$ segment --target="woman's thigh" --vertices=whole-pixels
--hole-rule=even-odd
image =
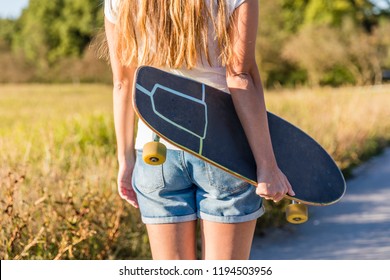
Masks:
[[[226,223],[210,222],[212,221],[201,220],[202,240],[202,259],[211,260],[245,260],[249,259],[256,223],[256,220],[246,222],[230,224]]]
[[[150,224],[146,225],[147,228],[152,255],[154,260],[196,260],[196,221],[190,221],[188,222],[165,224]]]

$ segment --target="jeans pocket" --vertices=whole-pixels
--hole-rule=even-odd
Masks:
[[[206,169],[209,181],[210,186],[215,189],[219,191],[221,195],[226,196],[238,193],[247,188],[249,184],[246,182],[234,176],[223,170],[208,163],[206,163]]]
[[[136,188],[140,191],[146,193],[151,193],[158,190],[163,188],[164,186],[163,172],[162,165],[150,165],[144,162],[142,158],[142,151],[137,151],[137,158],[133,174],[133,183]]]

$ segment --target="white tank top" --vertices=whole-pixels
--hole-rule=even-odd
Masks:
[[[218,53],[218,47],[216,41],[213,39],[212,34],[209,34],[208,43],[209,51],[211,58],[212,66],[208,65],[208,63],[203,64],[199,64],[191,70],[187,69],[179,69],[161,68],[162,70],[187,77],[198,81],[219,89],[228,93],[229,93],[226,80],[226,68],[219,64],[217,57],[211,55]],[[144,144],[153,140],[153,133],[142,121],[138,121],[138,129],[135,146],[136,149],[143,149]],[[105,6],[104,10],[105,16],[109,21],[115,24],[117,20],[117,12],[119,0],[105,0]],[[245,0],[225,0],[227,5],[229,16],[230,17],[236,8],[242,4]],[[168,149],[180,149],[173,145],[161,139],[161,143],[165,144]],[[204,0],[209,1],[211,0]]]

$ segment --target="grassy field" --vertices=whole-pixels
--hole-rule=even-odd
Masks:
[[[0,259],[149,259],[150,255],[145,228],[140,222],[139,214],[120,199],[116,192],[116,176],[115,137],[113,129],[111,91],[110,86],[92,85],[0,85]],[[318,140],[333,157],[346,174],[355,166],[378,152],[390,142],[390,86],[383,87],[328,89],[268,92],[266,97],[268,109],[297,125]],[[269,202],[267,215],[258,220],[258,231],[268,226],[277,226],[283,223],[281,218],[284,202],[275,207]]]

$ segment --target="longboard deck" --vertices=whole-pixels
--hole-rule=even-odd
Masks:
[[[174,145],[256,186],[256,165],[248,142],[235,110],[231,96],[227,93],[201,83],[154,68],[145,66],[137,69],[133,104],[136,112],[140,119],[158,135]],[[346,189],[345,181],[341,172],[329,154],[313,139],[301,130],[283,119],[271,113],[267,112],[272,143],[276,159],[279,167],[287,177],[296,195],[288,198],[310,205],[330,205],[341,199]]]

